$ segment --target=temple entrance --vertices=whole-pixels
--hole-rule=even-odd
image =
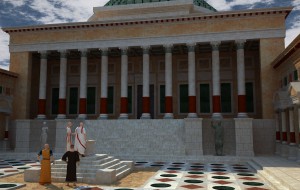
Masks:
[[[143,95],[143,85],[138,85],[137,88],[137,119],[140,119],[141,115],[142,117],[143,109],[143,103],[142,99]],[[154,85],[150,85],[150,111],[151,119],[154,119]]]

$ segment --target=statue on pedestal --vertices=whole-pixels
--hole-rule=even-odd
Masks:
[[[45,144],[49,144],[47,142],[47,137],[48,129],[47,124],[44,120],[43,125],[40,139],[41,141],[41,147],[44,147]]]
[[[216,155],[218,156],[222,156],[223,154],[223,149],[224,133],[224,128],[221,123],[221,120],[219,119],[213,119],[212,122],[212,126],[215,130],[215,147]]]

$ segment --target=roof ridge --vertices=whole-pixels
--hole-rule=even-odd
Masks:
[[[122,5],[135,4],[152,3],[162,2],[169,1],[176,1],[174,0],[110,0],[103,6],[111,6]],[[193,0],[194,5],[202,7],[213,11],[217,11],[216,9],[209,4],[204,0]]]

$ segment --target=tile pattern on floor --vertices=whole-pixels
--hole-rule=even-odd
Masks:
[[[145,183],[144,189],[178,189],[182,190],[197,189],[205,189],[212,190],[216,189],[235,190],[269,190],[271,189],[268,184],[258,177],[254,169],[253,169],[246,163],[234,163],[230,164],[222,163],[191,163],[175,162],[171,163],[157,162],[136,162],[135,165],[137,167],[160,167],[160,170],[151,178]]]
[[[19,173],[24,172],[24,170],[34,167],[40,167],[40,163],[34,160],[28,160],[10,159],[0,159],[0,178],[6,177],[12,175]],[[0,188],[1,190],[1,186]]]

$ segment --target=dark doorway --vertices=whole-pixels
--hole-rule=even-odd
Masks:
[[[142,98],[143,96],[143,85],[138,85],[137,88],[137,119],[141,119],[139,118],[142,116],[143,108],[142,110],[143,104]],[[154,117],[154,85],[150,85],[150,111],[151,119],[155,118]]]

